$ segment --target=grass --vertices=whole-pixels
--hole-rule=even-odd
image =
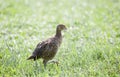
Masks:
[[[120,9],[119,4],[120,6],[120,0],[0,0],[0,77],[120,77]],[[53,58],[57,60],[61,63],[58,67],[54,64],[48,64],[46,70],[44,70],[42,62],[42,60],[38,60],[37,62],[32,61],[28,61],[26,60],[31,54],[35,47],[37,43],[53,35],[55,32],[56,25],[60,23],[64,23],[67,27],[67,32],[64,32],[64,37],[63,42],[55,58]]]

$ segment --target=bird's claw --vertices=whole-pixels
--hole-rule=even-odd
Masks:
[[[54,61],[52,62],[58,66],[59,62],[58,61]]]
[[[53,63],[57,65],[58,67],[59,62],[57,61],[53,61],[55,60],[51,61],[48,63]]]

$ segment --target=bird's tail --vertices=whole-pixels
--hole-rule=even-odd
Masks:
[[[31,55],[28,59],[27,57],[27,60],[34,59],[36,58],[32,55],[32,57]]]

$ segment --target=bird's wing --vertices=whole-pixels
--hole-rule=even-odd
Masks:
[[[45,50],[48,43],[49,42],[44,41],[40,43],[36,46],[36,47],[33,53],[34,56],[41,57],[42,54]]]

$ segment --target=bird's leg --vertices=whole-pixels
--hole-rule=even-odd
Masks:
[[[38,64],[37,61],[34,61],[34,65],[35,69],[38,68]]]
[[[46,67],[48,60],[43,60],[44,67],[46,70]]]
[[[36,60],[35,63],[36,68],[38,65]]]
[[[59,62],[56,60],[52,60],[47,63],[53,63],[57,64],[58,67]]]

